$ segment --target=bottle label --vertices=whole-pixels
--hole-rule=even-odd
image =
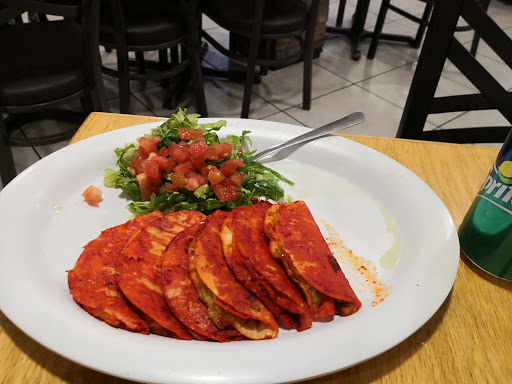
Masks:
[[[478,194],[478,197],[483,198],[487,200],[509,214],[512,214],[512,154],[509,154],[505,160],[498,166],[496,161],[494,164],[481,189]]]

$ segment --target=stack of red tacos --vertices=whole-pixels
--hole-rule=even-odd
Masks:
[[[196,211],[182,211],[164,215],[157,211],[136,218],[122,225],[103,231],[99,237],[86,245],[74,268],[68,274],[69,288],[76,302],[92,315],[115,327],[146,334],[150,332],[168,337],[226,342],[247,339],[271,339],[278,335],[280,327],[302,331],[312,326],[313,319],[327,320],[334,315],[346,316],[357,312],[361,305],[329,248],[305,203],[300,201],[295,203],[271,204],[263,201],[248,207],[239,207],[231,212],[217,211],[207,217]]]

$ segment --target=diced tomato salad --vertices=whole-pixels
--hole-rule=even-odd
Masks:
[[[228,143],[217,143],[207,144],[201,129],[178,128],[178,135],[182,141],[178,143],[173,143],[168,147],[164,146],[158,149],[157,144],[161,141],[160,137],[147,138],[142,136],[139,140],[139,151],[135,158],[130,164],[128,171],[137,178],[142,200],[149,201],[153,193],[158,194],[162,184],[166,192],[177,193],[182,188],[193,192],[203,185],[210,185],[217,198],[222,201],[236,200],[242,197],[241,186],[246,177],[237,169],[244,166],[243,160],[239,158],[233,158],[225,161],[218,167],[211,164],[207,164],[207,160],[222,160],[228,158],[234,147]]]

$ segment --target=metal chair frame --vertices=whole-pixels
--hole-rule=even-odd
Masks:
[[[503,87],[454,36],[458,20],[460,15],[507,65],[512,69],[512,40],[489,16],[477,0],[440,0],[435,5],[429,27],[413,79],[398,131],[397,137],[402,138],[461,143],[484,143],[503,142],[512,127],[480,127],[423,131],[427,116],[434,113],[486,110],[497,109],[512,125],[512,93]],[[471,83],[477,88],[480,93],[442,97],[434,97],[435,93],[446,59],[450,60]]]
[[[244,89],[241,117],[246,119],[249,114],[252,90],[254,82],[257,77],[256,66],[260,66],[260,74],[264,76],[269,66],[284,66],[297,62],[302,58],[304,63],[303,82],[303,109],[308,111],[311,107],[312,77],[313,44],[314,32],[320,0],[312,0],[310,7],[308,19],[303,28],[287,33],[277,34],[267,34],[262,31],[265,4],[266,0],[253,0],[253,18],[249,34],[237,31],[231,31],[229,48],[222,46],[206,31],[202,30],[202,36],[211,44],[223,54],[232,60],[246,66]],[[271,59],[267,57],[271,46],[269,42],[286,37],[298,37],[302,49],[295,55],[282,59]],[[241,55],[237,52],[235,43],[237,35],[249,39],[248,56]],[[222,73],[218,71],[209,71],[208,73],[228,78],[232,78],[229,73]],[[262,47],[265,53],[264,57],[257,57]],[[222,26],[222,20],[212,20]],[[301,36],[305,32],[304,40]]]
[[[85,52],[92,53],[84,58],[82,66],[86,87],[73,94],[54,100],[38,104],[26,105],[0,105],[0,172],[3,185],[7,185],[16,175],[12,154],[11,146],[35,146],[59,142],[71,138],[77,128],[73,128],[57,134],[31,138],[25,137],[13,138],[12,134],[27,122],[45,119],[57,119],[77,123],[76,127],[85,119],[88,113],[95,111],[108,111],[99,64],[99,54],[94,54],[97,50],[99,23],[99,0],[82,0],[81,4],[73,5],[67,5],[50,3],[39,0],[0,0],[0,6],[4,7],[0,13],[0,21],[5,22],[14,17],[20,23],[20,15],[27,11],[43,15],[49,14],[79,21],[84,30],[81,47]],[[80,98],[85,112],[79,112],[54,109],[77,99]],[[7,119],[3,118],[2,113],[7,113]]]
[[[201,71],[199,19],[198,0],[191,0],[185,5],[191,8],[187,21],[188,33],[175,40],[159,44],[139,46],[133,45],[128,45],[126,27],[124,16],[124,8],[121,0],[110,0],[114,27],[114,43],[100,41],[100,44],[108,50],[116,49],[118,70],[113,70],[104,66],[102,68],[103,73],[118,79],[119,83],[120,109],[121,113],[130,113],[130,80],[164,80],[163,85],[167,85],[166,80],[190,69],[192,78],[195,85],[194,90],[198,113],[204,117],[208,116],[207,106],[204,91],[204,84]],[[148,51],[159,51],[159,60],[158,64],[144,61],[143,53]],[[130,71],[130,66],[135,64],[128,59],[128,52],[136,52],[136,64],[139,70],[138,72]],[[171,49],[171,63],[168,62],[167,49]],[[182,48],[181,60],[179,60],[178,46]],[[146,68],[156,69],[153,71],[146,71]],[[185,52],[182,47],[187,47]]]

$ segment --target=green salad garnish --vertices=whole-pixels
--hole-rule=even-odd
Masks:
[[[185,109],[180,109],[176,114],[136,142],[127,144],[124,148],[115,148],[118,170],[105,169],[104,186],[122,189],[128,198],[133,200],[127,207],[136,215],[145,214],[155,210],[166,211],[197,210],[207,214],[217,209],[231,210],[239,206],[250,206],[255,199],[270,199],[277,202],[284,198],[285,193],[279,184],[280,180],[292,186],[292,182],[279,173],[249,158],[257,151],[245,152],[245,147],[252,143],[248,135],[251,131],[243,131],[240,136],[228,135],[224,141],[220,140],[216,132],[226,125],[226,120],[221,120],[213,123],[199,124],[197,114],[187,114]]]

